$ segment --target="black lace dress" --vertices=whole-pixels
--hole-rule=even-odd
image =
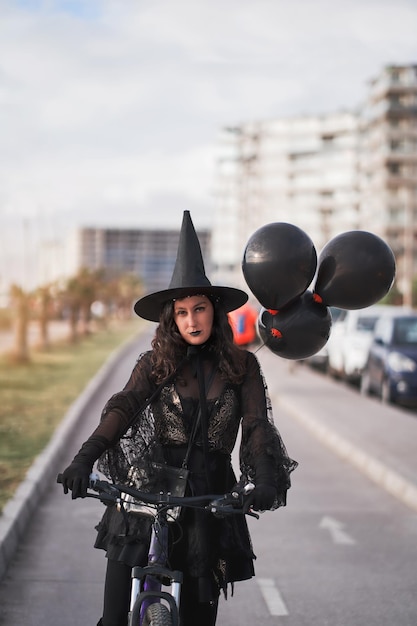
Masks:
[[[196,495],[212,492],[225,494],[237,481],[231,465],[231,456],[241,425],[240,446],[240,470],[243,475],[253,478],[257,460],[266,456],[270,460],[277,492],[277,498],[272,509],[286,504],[286,493],[290,486],[290,473],[298,464],[288,457],[285,447],[274,424],[267,389],[258,361],[252,353],[246,352],[246,374],[242,384],[236,385],[224,381],[217,370],[214,355],[202,352],[202,362],[205,373],[214,372],[207,394],[208,444],[209,448],[208,469],[211,485],[207,485],[205,461],[200,433],[195,440],[188,465],[190,472],[188,491]],[[104,409],[101,422],[95,433],[104,437],[112,444],[99,460],[98,469],[115,482],[126,482],[131,465],[164,460],[171,465],[181,467],[199,403],[199,387],[195,373],[190,364],[185,366],[174,381],[164,387],[150,406],[140,412],[132,427],[121,437],[130,419],[145,403],[156,389],[150,378],[151,368],[150,351],[140,357],[124,390],[111,398]],[[184,509],[178,522],[170,523],[171,541],[170,565],[197,579],[201,602],[217,597],[220,589],[226,591],[228,583],[251,578],[254,574],[252,545],[244,516],[235,516],[220,520],[207,512]],[[108,507],[97,528],[98,532],[95,547],[105,549],[108,558],[122,561],[130,566],[146,564],[150,531],[150,518],[136,514],[129,514],[127,526],[121,513],[114,507]]]

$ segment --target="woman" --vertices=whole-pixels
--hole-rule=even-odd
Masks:
[[[111,398],[104,409],[100,424],[63,474],[64,491],[72,490],[72,498],[85,496],[89,475],[95,461],[99,458],[98,469],[117,482],[127,481],[131,467],[149,467],[155,459],[181,468],[197,419],[199,426],[190,445],[188,491],[195,494],[228,492],[237,482],[231,465],[231,454],[241,425],[240,464],[242,473],[254,481],[255,487],[246,504],[256,510],[274,509],[286,504],[286,492],[290,485],[290,472],[298,465],[288,457],[283,443],[273,423],[266,387],[258,362],[253,354],[234,345],[227,314],[247,301],[247,295],[239,289],[211,285],[205,274],[200,245],[188,212],[184,212],[176,264],[169,289],[146,296],[135,304],[135,313],[146,319],[159,322],[150,351],[140,356],[124,389]],[[244,515],[219,520],[207,512],[183,510],[179,525],[172,524],[170,566],[185,573],[181,605],[181,626],[213,626],[216,621],[219,592],[226,591],[229,583],[250,578],[254,575],[252,547]],[[131,566],[146,564],[150,519],[142,515],[130,514],[127,533],[122,514],[110,506],[98,526],[96,547],[106,550],[107,566],[102,626],[125,626],[127,622]]]

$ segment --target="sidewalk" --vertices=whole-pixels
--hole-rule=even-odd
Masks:
[[[49,323],[48,329],[50,342],[53,343],[54,341],[64,339],[69,336],[69,323],[66,321],[60,321],[54,320]],[[0,331],[0,354],[6,353],[12,350],[14,345],[14,337],[13,330],[8,331]],[[39,324],[35,322],[31,322],[29,326],[28,339],[28,343],[29,347],[35,347],[40,344],[40,335]]]

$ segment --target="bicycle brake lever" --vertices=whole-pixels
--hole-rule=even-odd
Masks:
[[[250,482],[248,482],[242,487],[241,482],[236,485],[236,487],[231,494],[236,499],[240,497],[245,496],[252,492],[255,487],[254,483]]]
[[[95,473],[91,473],[89,479],[89,489],[99,492],[99,497],[102,501],[107,500],[108,502],[112,501],[113,503],[117,501],[117,498],[120,498],[120,490],[114,485],[106,481],[100,480],[99,475]]]
[[[252,492],[255,488],[255,484],[251,482],[249,482],[244,486],[243,491],[243,495],[247,495]]]
[[[94,489],[96,484],[99,480],[99,476],[97,473],[93,472],[91,472],[89,478],[89,487],[92,489]]]

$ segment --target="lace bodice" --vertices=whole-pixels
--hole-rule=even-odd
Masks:
[[[162,459],[164,446],[183,446],[187,444],[198,404],[199,390],[197,379],[191,365],[187,364],[178,374],[177,378],[163,388],[150,406],[142,408],[157,387],[151,381],[151,371],[150,352],[139,358],[124,389],[111,398],[104,409],[101,422],[95,433],[103,436],[113,444],[100,460],[99,469],[116,481],[125,481],[130,466],[136,463]],[[208,442],[210,451],[230,455],[235,445],[239,429],[241,424],[240,465],[242,473],[252,478],[257,460],[262,456],[268,456],[271,460],[277,486],[280,494],[276,505],[285,504],[285,493],[289,486],[289,474],[296,465],[288,456],[278,431],[274,424],[266,384],[256,357],[250,352],[246,352],[246,373],[242,384],[232,384],[222,379],[212,356],[203,360],[206,374],[214,368],[214,376],[207,392],[208,424]],[[125,432],[127,426],[136,413],[136,418],[132,426]]]

